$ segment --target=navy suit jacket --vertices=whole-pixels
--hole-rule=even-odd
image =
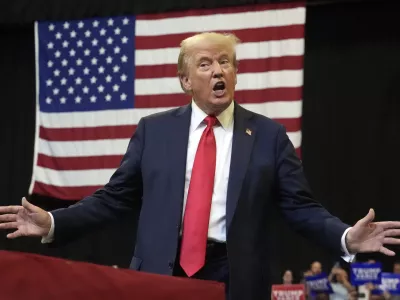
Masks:
[[[270,249],[274,242],[269,233],[274,225],[271,221],[277,207],[295,231],[339,255],[344,254],[341,250],[341,237],[348,226],[332,215],[314,200],[303,172],[302,164],[296,154],[283,126],[263,116],[247,110],[235,103],[232,154],[226,204],[227,248],[230,273],[230,291],[231,299],[240,300],[270,299],[270,283],[268,270],[268,262],[274,255]],[[178,248],[184,193],[187,148],[191,115],[191,104],[186,106],[142,118],[130,142],[120,166],[103,188],[69,208],[52,211],[55,222],[55,242],[65,241],[81,233],[96,227],[105,222],[118,219],[125,213],[129,213],[137,201],[141,201],[141,208],[137,231],[136,249],[131,264],[132,269],[161,274],[172,275]],[[251,136],[246,132],[247,128],[251,130]]]

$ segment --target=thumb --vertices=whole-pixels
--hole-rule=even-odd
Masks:
[[[34,205],[27,201],[25,197],[23,197],[22,202],[22,206],[27,210],[30,212],[39,212],[41,209],[38,207]]]
[[[375,214],[374,209],[371,208],[366,216],[359,221],[362,225],[367,225],[373,221],[375,217]]]

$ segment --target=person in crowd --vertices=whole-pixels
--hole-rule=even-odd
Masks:
[[[297,155],[284,126],[258,113],[243,108],[235,99],[235,89],[238,82],[238,63],[235,50],[239,40],[234,34],[206,33],[194,35],[182,41],[178,61],[178,76],[181,87],[192,99],[187,105],[142,118],[139,123],[120,165],[104,187],[70,207],[48,212],[23,199],[22,205],[0,207],[0,228],[12,231],[6,237],[41,236],[44,242],[56,244],[64,243],[108,222],[118,220],[131,212],[135,203],[141,203],[135,250],[130,267],[135,270],[166,275],[219,281],[225,283],[227,298],[231,300],[257,300],[270,297],[271,280],[266,271],[269,261],[274,258],[268,246],[274,243],[267,229],[274,228],[270,221],[277,208],[294,230],[338,256],[351,260],[356,253],[377,252],[393,256],[394,252],[386,247],[391,244],[399,244],[400,222],[374,222],[375,214],[373,208],[351,227],[332,215],[314,198],[304,173],[302,162]]]
[[[287,270],[284,272],[283,279],[282,277],[283,284],[288,285],[293,284],[293,274],[291,270]]]

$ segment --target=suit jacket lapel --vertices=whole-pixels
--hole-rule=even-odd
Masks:
[[[235,103],[234,118],[234,126],[232,146],[232,150],[230,171],[227,195],[226,227],[228,232],[234,215],[242,187],[243,182],[247,169],[251,154],[256,132],[256,129],[250,120],[253,114]]]
[[[179,218],[181,218],[182,212],[184,194],[184,190],[186,167],[187,152],[191,114],[191,104],[186,105],[186,106],[179,108],[173,118],[175,119],[171,123],[171,127],[168,129],[171,135],[167,147],[167,156],[168,164],[170,189],[171,195],[171,199],[176,199],[179,201],[172,201],[176,207],[172,210],[180,212]]]

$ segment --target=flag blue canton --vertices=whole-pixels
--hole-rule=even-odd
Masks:
[[[39,101],[40,111],[47,112],[98,111],[100,110],[134,108],[134,67],[135,17],[114,17],[64,22],[42,22],[38,24],[38,41]]]

